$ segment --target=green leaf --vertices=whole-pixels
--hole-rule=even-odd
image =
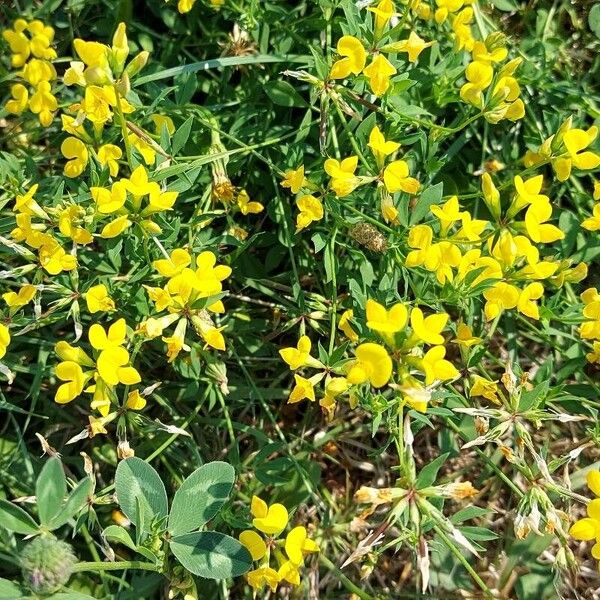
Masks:
[[[439,470],[449,456],[449,453],[444,453],[435,459],[421,470],[418,475],[416,485],[417,489],[421,489],[432,485],[435,481]]]
[[[137,550],[137,546],[133,541],[126,529],[120,526],[116,525],[112,525],[104,529],[102,533],[103,538],[109,541],[116,542],[129,548],[134,551]]]
[[[38,509],[41,523],[47,526],[53,518],[59,513],[65,496],[67,492],[67,485],[62,463],[56,456],[47,461],[37,479],[35,489]]]
[[[8,530],[19,534],[28,535],[37,533],[40,529],[31,516],[20,507],[6,500],[0,500],[0,525]]]
[[[252,567],[252,559],[247,549],[237,540],[224,534],[216,532],[198,532],[177,536],[171,540],[170,547],[173,553],[180,563],[192,574],[209,579],[223,579],[240,576]]]
[[[49,526],[53,529],[57,529],[66,523],[73,517],[85,506],[92,491],[92,481],[87,477],[81,480],[69,495],[64,505],[57,515],[50,521]]]
[[[419,223],[424,217],[430,213],[430,207],[435,204],[436,205],[441,203],[443,194],[443,183],[441,182],[425,189],[418,200],[410,217],[410,224],[413,225]]]
[[[513,12],[518,10],[518,6],[516,4],[513,0],[491,0],[494,7],[501,11],[508,12]]]
[[[588,20],[589,26],[592,31],[596,36],[596,37],[600,38],[600,4],[597,3],[591,8],[588,16]]]
[[[172,149],[171,151],[174,156],[176,154],[184,147],[188,140],[191,132],[191,128],[193,123],[193,117],[189,117],[177,130],[173,135],[172,140]]]
[[[121,461],[117,468],[115,479],[116,496],[122,511],[135,525],[143,523],[144,529],[150,526],[153,519],[166,517],[168,510],[168,501],[164,485],[157,472],[143,460],[136,457],[132,457]]]
[[[286,107],[306,107],[307,103],[298,93],[292,85],[286,81],[278,80],[267,82],[264,87],[266,93],[274,104]]]
[[[15,600],[20,599],[25,597],[25,595],[19,586],[12,582],[6,579],[0,579],[0,600]]]
[[[279,57],[267,55],[255,55],[251,56],[227,57],[207,60],[162,70],[156,73],[136,78],[133,85],[138,86],[149,82],[177,76],[186,73],[193,73],[221,67],[253,64],[276,63],[282,62],[287,63],[305,63],[310,61],[310,58],[305,56],[293,56]]]
[[[174,496],[169,518],[168,527],[169,532],[174,536],[189,532],[202,526],[216,515],[219,510],[229,497],[235,480],[235,472],[233,467],[225,462],[215,461],[204,465],[193,472],[182,484]]]

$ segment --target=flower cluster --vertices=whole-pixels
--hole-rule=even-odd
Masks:
[[[300,570],[304,564],[305,556],[319,551],[319,547],[316,542],[310,539],[304,526],[296,526],[288,532],[285,539],[277,539],[288,525],[289,519],[288,512],[284,505],[277,503],[269,505],[257,496],[253,496],[251,503],[252,525],[257,531],[251,529],[243,531],[239,536],[239,540],[248,550],[254,562],[258,562],[259,566],[246,574],[249,585],[257,592],[268,586],[274,593],[281,582],[286,582],[297,587],[300,583]],[[271,567],[271,560],[273,556],[279,565],[277,569]],[[263,538],[260,533],[268,537]]]
[[[53,28],[36,19],[29,22],[21,18],[13,23],[12,29],[7,29],[2,32],[2,36],[9,43],[11,54],[11,64],[13,68],[22,68],[15,75],[26,83],[16,83],[11,86],[11,98],[5,103],[5,109],[9,114],[20,115],[28,108],[33,113],[37,115],[40,124],[44,127],[48,127],[52,123],[54,114],[58,107],[58,102],[52,91],[52,83],[57,77],[56,69],[51,62],[58,56],[52,46],[55,32]]]
[[[454,379],[458,374],[457,370],[446,358],[445,338],[441,335],[450,317],[445,313],[436,313],[426,316],[419,307],[408,308],[404,303],[397,303],[388,308],[370,298],[365,305],[366,328],[378,337],[378,341],[363,341],[354,349],[355,359],[327,367],[320,361],[310,355],[311,343],[307,336],[301,336],[296,348],[291,347],[280,350],[280,355],[293,372],[306,366],[323,370],[309,378],[294,373],[295,385],[290,394],[288,402],[293,403],[306,399],[316,401],[314,387],[324,379],[324,394],[319,404],[327,411],[333,411],[338,395],[349,394],[353,406],[358,387],[367,383],[378,390],[388,385],[400,393],[404,402],[419,411],[426,412],[433,384]],[[354,311],[346,311],[339,321],[338,327],[354,342],[360,341],[360,337],[351,326]]]
[[[189,351],[190,347],[185,341],[188,321],[209,347],[219,350],[225,350],[225,341],[220,329],[214,325],[211,314],[220,314],[226,310],[220,298],[223,290],[222,283],[231,273],[231,268],[225,265],[217,265],[215,255],[210,251],[204,251],[195,258],[196,269],[190,268],[192,258],[189,252],[183,248],[173,249],[171,255],[153,262],[153,266],[160,276],[168,280],[164,287],[145,286],[157,313],[167,311],[167,315],[149,317],[140,324],[139,332],[149,339],[163,335],[165,329],[176,323],[173,335],[161,338],[167,345],[167,354],[169,362],[173,362],[182,350]]]

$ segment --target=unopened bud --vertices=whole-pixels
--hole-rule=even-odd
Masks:
[[[36,538],[25,547],[21,554],[20,563],[25,583],[35,594],[51,594],[62,588],[69,580],[73,572],[73,568],[77,560],[70,545],[51,536],[41,536]]]
[[[136,75],[144,68],[148,61],[149,57],[149,51],[142,51],[132,59],[125,69],[125,73],[131,78],[132,78]]]

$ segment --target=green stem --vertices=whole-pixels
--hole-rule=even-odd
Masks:
[[[99,562],[80,562],[75,565],[73,569],[74,572],[97,571],[103,572],[106,571],[114,571],[130,569],[134,569],[158,572],[161,572],[161,567],[153,563],[133,560],[131,561]]]
[[[340,569],[336,566],[324,555],[320,553],[319,558],[320,563],[330,571],[334,573],[340,583],[342,583],[346,589],[356,595],[362,600],[376,600],[376,597],[370,595],[357,586],[347,577],[342,573]]]
[[[477,584],[483,592],[486,598],[493,599],[494,597],[492,593],[483,580],[482,580],[469,563],[467,559],[460,550],[445,533],[440,526],[434,524],[434,529],[448,548],[456,558],[464,567],[468,571],[472,578]]]
[[[126,120],[123,113],[121,103],[121,99],[120,94],[115,85],[114,87],[115,94],[116,100],[116,111],[119,118],[124,143],[126,152],[127,160],[129,167],[133,169],[132,155],[131,151],[131,147],[128,135]]]

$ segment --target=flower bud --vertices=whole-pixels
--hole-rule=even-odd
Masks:
[[[126,32],[126,25],[122,21],[118,26],[112,41],[112,47],[113,69],[116,73],[122,72],[126,60],[129,52],[128,42]]]
[[[144,67],[146,65],[149,58],[149,52],[145,51],[142,51],[132,59],[125,69],[125,73],[131,78],[138,74]]]
[[[70,545],[53,537],[47,536],[45,537],[38,537],[27,545],[21,554],[20,563],[25,583],[34,594],[51,594],[57,591],[67,583],[73,572],[73,568],[77,560]]]
[[[495,220],[499,220],[501,215],[500,193],[494,184],[492,178],[487,172],[482,175],[482,190],[485,203]]]

